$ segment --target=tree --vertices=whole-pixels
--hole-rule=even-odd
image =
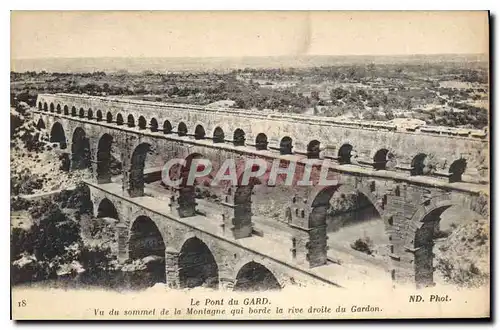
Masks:
[[[311,94],[311,100],[318,101],[320,99],[319,94],[319,92],[317,91],[312,91]]]
[[[371,63],[367,65],[367,71],[370,73],[370,77],[373,79],[375,75],[376,69],[376,68],[374,63]]]
[[[244,109],[246,108],[246,104],[244,100],[241,98],[239,98],[235,100],[235,107],[239,108]]]
[[[386,110],[385,112],[385,116],[387,120],[391,120],[395,118],[394,113],[390,110]]]
[[[79,256],[79,260],[81,264],[86,271],[90,273],[99,273],[100,271],[104,271],[108,270],[113,266],[109,263],[113,258],[110,247],[88,246],[84,246],[81,251]]]
[[[30,232],[30,238],[28,241],[32,241],[32,247],[28,247],[31,251],[27,251],[35,254],[37,260],[49,260],[58,256],[64,255],[67,247],[80,240],[80,229],[77,223],[67,218],[67,217],[59,208],[56,204],[52,204],[45,214],[40,223],[33,226]]]
[[[410,110],[412,105],[411,98],[407,97],[409,98],[406,98],[403,102],[403,108]]]
[[[333,101],[340,100],[342,99],[349,94],[349,92],[339,87],[338,88],[332,89],[330,92],[330,96]]]

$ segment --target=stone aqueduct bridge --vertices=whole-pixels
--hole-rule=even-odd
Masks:
[[[140,256],[139,239],[156,231],[160,243],[154,248],[157,255],[166,255],[166,282],[170,287],[187,286],[190,270],[197,269],[205,282],[217,283],[222,287],[243,287],[247,278],[255,278],[256,269],[264,269],[259,278],[274,279],[278,287],[288,283],[311,282],[342,286],[349,272],[347,268],[328,262],[327,253],[326,212],[333,194],[342,185],[367,197],[383,219],[390,244],[390,276],[394,282],[412,282],[420,286],[433,284],[433,242],[442,212],[453,206],[469,209],[487,218],[489,185],[481,182],[487,181],[488,142],[484,133],[463,131],[425,132],[426,128],[420,128],[418,132],[401,132],[394,127],[375,123],[361,125],[317,122],[310,118],[280,116],[276,118],[244,112],[238,113],[197,107],[64,94],[40,94],[34,111],[36,123],[50,131],[50,140],[58,143],[71,154],[71,168],[91,167],[95,178],[88,182],[96,215],[116,218],[120,259]],[[278,159],[302,163],[308,158],[330,158],[336,161],[328,170],[336,175],[339,181],[335,186],[306,189],[291,197],[285,235],[267,235],[278,227],[254,228],[251,214],[253,185],[229,187],[222,192],[220,207],[224,211],[215,219],[197,213],[193,187],[174,188],[168,202],[144,194],[145,166],[159,167],[172,157],[190,160],[200,155],[219,163],[228,158],[241,159],[251,158]],[[110,168],[113,151],[119,152],[122,165],[122,185],[112,182]]]

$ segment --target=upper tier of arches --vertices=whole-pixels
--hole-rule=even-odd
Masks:
[[[437,165],[432,153],[417,152],[409,158],[412,162],[408,162],[408,154],[405,155],[406,161],[401,163],[401,155],[382,142],[372,150],[369,156],[357,152],[357,146],[351,141],[339,141],[337,145],[333,145],[328,141],[324,142],[319,138],[313,137],[308,141],[299,141],[292,135],[284,133],[279,137],[274,136],[270,137],[264,132],[249,136],[243,128],[239,127],[232,129],[223,124],[212,129],[201,123],[192,124],[182,121],[175,123],[170,120],[153,116],[149,117],[144,115],[135,118],[133,114],[119,113],[97,109],[77,107],[59,103],[43,103],[39,101],[38,108],[42,111],[62,113],[69,116],[116,125],[158,134],[172,134],[182,137],[189,137],[198,140],[210,140],[214,143],[227,143],[239,147],[252,147],[260,151],[266,151],[287,155],[302,155],[310,159],[317,159],[328,158],[336,160],[341,164],[348,164],[369,166],[376,170],[389,170],[402,169],[406,170],[412,175],[429,175],[446,177],[451,182],[461,181],[468,164],[467,160],[461,156],[445,161],[444,165]]]

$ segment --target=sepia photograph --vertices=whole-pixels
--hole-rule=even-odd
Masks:
[[[490,318],[490,13],[486,11],[11,11],[10,112],[10,253],[11,317],[15,320],[67,319],[75,320],[186,320]]]

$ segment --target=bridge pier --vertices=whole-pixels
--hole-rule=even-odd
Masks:
[[[390,257],[392,261],[392,268],[391,272],[392,280],[397,284],[412,284],[418,287],[434,287],[434,241],[440,231],[440,221],[441,213],[452,204],[446,203],[450,198],[448,194],[441,194],[433,196],[429,191],[409,186],[405,184],[395,186],[387,196],[386,212],[385,217],[390,244]],[[426,211],[419,211],[419,206]],[[439,202],[444,206],[438,207]]]
[[[70,171],[71,167],[71,154],[68,152],[64,152],[60,154],[61,166],[60,168],[65,172],[66,172]]]
[[[88,136],[87,138],[85,131],[82,128],[78,127],[73,134],[71,145],[71,170],[78,170],[82,169],[91,168],[92,170],[92,164],[91,162],[93,153],[91,147],[91,142]]]
[[[111,176],[110,174],[108,175],[100,175],[102,176],[95,175],[95,182],[99,183],[97,184],[102,184],[111,183]]]
[[[434,277],[435,268],[433,264],[433,247],[434,245],[432,241],[429,245],[411,249],[408,248],[403,263],[397,270],[395,282],[397,283],[412,284],[419,288],[431,287],[435,286]]]
[[[175,209],[181,218],[194,216],[196,213],[196,206],[197,204],[195,198],[195,190],[193,186],[186,186],[184,187],[172,187],[174,194],[171,196],[169,205],[171,210]]]
[[[165,251],[165,259],[166,283],[169,288],[174,289],[180,289],[179,272],[179,252],[171,248],[167,247]]]
[[[100,184],[110,183],[111,182],[111,178],[112,176],[110,171],[109,170],[109,159],[105,159],[101,160],[94,159],[91,161],[92,165],[92,166],[94,181]],[[106,167],[105,170],[101,168]],[[105,156],[101,156],[102,159]]]
[[[250,199],[252,187],[250,186],[246,186],[244,187],[231,187],[223,194],[221,204],[223,211],[222,215],[223,219],[223,230],[225,235],[238,239],[252,236],[253,226],[252,220],[251,197]]]
[[[115,227],[116,228],[116,232],[118,244],[118,256],[117,256],[119,263],[124,262],[129,258],[128,239],[128,227],[126,224],[122,223],[117,223]]]
[[[232,291],[235,285],[236,280],[233,275],[235,270],[228,265],[220,265],[219,272],[219,289],[222,290]]]
[[[232,291],[234,287],[235,283],[234,279],[229,278],[225,277],[220,277],[219,280],[219,289],[223,290]]]
[[[306,205],[308,199],[301,201],[294,196],[291,211],[291,221],[289,225],[293,230],[292,244],[291,251],[293,259],[300,263],[308,264],[310,268],[320,266],[327,263],[327,239],[326,214],[329,204],[315,206],[314,209]]]
[[[132,168],[128,171],[123,171],[123,190],[127,192],[130,197],[139,197],[144,196],[144,173],[142,168]]]

